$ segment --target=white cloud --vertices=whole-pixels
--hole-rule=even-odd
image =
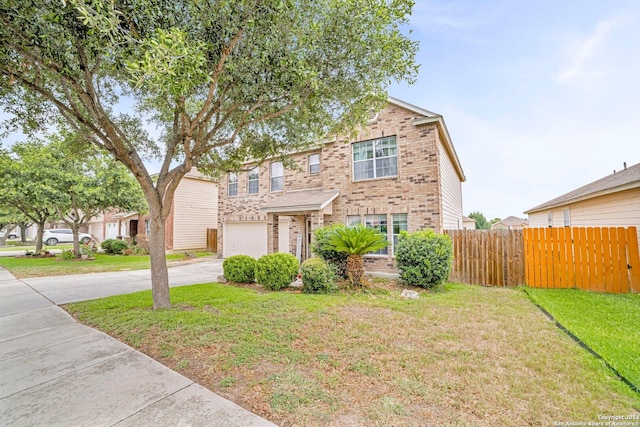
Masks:
[[[571,85],[583,83],[597,79],[603,74],[601,66],[597,64],[593,64],[594,58],[602,49],[608,35],[615,29],[623,24],[626,20],[621,17],[616,17],[598,22],[589,36],[581,40],[572,47],[572,51],[567,66],[553,75],[553,78],[557,83]]]

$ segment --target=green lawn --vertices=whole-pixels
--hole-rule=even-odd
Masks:
[[[72,260],[68,261],[62,260],[59,255],[54,258],[28,258],[0,257],[0,266],[8,270],[17,278],[52,276],[61,275],[79,274],[110,271],[133,270],[146,269],[150,268],[149,255],[132,255],[128,256],[120,255],[95,254],[95,260]],[[167,254],[167,261],[175,261],[185,259],[185,254]],[[212,255],[206,252],[200,252],[195,255],[200,257]]]
[[[13,244],[7,244],[9,245],[0,247],[0,252],[5,252],[28,251],[35,251],[35,245],[31,244],[19,245]],[[74,245],[70,244],[60,244],[55,246],[50,246],[44,245],[43,248],[45,250],[59,250],[72,249]]]
[[[243,288],[213,283],[171,289],[172,309],[153,311],[150,291],[73,304],[64,307],[77,319],[120,339],[206,387],[280,425],[548,425],[565,420],[598,422],[598,415],[631,414],[640,409],[640,396],[623,383],[603,364],[559,330],[540,311],[521,290],[460,285],[446,285],[436,292],[421,292],[419,300],[400,299],[401,288],[392,283],[366,292],[343,292],[333,295],[307,295],[292,291],[264,292],[255,287]]]
[[[561,324],[597,353],[621,374],[640,389],[640,294],[612,294],[598,293],[572,289],[555,290],[551,289],[527,289],[533,300],[545,309]]]

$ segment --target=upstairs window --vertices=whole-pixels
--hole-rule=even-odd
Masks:
[[[320,154],[312,154],[308,156],[309,166],[309,173],[312,174],[316,174],[320,172]]]
[[[236,173],[230,173],[228,176],[228,197],[232,197],[237,195],[238,185],[238,177]]]
[[[378,139],[356,143],[352,144],[353,160],[353,178],[355,181],[393,176],[397,176],[398,172],[397,161],[397,148],[395,135]]]
[[[283,177],[284,171],[282,162],[274,162],[270,164],[270,192],[277,192],[283,190],[284,176]]]
[[[250,194],[258,194],[259,192],[259,167],[255,167],[255,168],[248,172],[248,184],[247,193]]]

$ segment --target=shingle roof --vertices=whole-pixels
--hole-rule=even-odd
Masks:
[[[494,226],[497,224],[501,224],[507,226],[518,226],[523,224],[527,224],[527,220],[513,216],[510,216],[493,224]]]
[[[280,196],[267,202],[260,210],[263,213],[296,212],[305,211],[317,211],[323,209],[339,195],[339,190],[334,190],[311,189],[309,190],[291,191],[284,193]]]
[[[617,171],[612,174],[544,203],[526,211],[524,213],[528,214],[554,207],[565,205],[569,203],[587,199],[632,188],[640,187],[640,163],[619,171]]]

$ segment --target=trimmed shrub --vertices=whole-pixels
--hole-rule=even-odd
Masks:
[[[107,239],[102,242],[101,243],[100,245],[104,252],[108,254],[112,253],[111,246],[111,244],[116,240],[114,239]]]
[[[76,257],[75,254],[74,250],[70,249],[68,249],[62,251],[61,256],[63,260],[71,260],[75,258]]]
[[[262,256],[256,261],[255,275],[256,281],[265,287],[265,289],[276,290],[289,286],[297,276],[299,267],[297,258],[293,255],[288,253],[273,253]]]
[[[334,232],[338,229],[346,228],[345,224],[335,224],[315,229],[313,241],[311,245],[311,250],[313,254],[327,262],[333,268],[335,275],[346,280],[347,277],[347,262],[348,254],[336,251],[329,246],[329,240]]]
[[[446,281],[449,276],[452,265],[453,253],[451,241],[448,235],[438,234],[428,229],[411,233],[401,232],[395,250],[395,255],[398,268],[400,272],[400,277],[409,285],[431,288]]]
[[[336,291],[337,287],[334,282],[334,275],[330,266],[322,259],[317,257],[313,257],[308,259],[301,264],[302,287],[303,293],[313,293],[317,294],[328,293]]]
[[[223,263],[223,273],[226,279],[232,282],[241,283],[251,283],[255,281],[256,260],[252,257],[247,255],[236,255],[225,259]]]
[[[129,245],[124,240],[108,239],[101,243],[101,246],[105,253],[110,254],[122,254],[125,249],[128,249]]]

